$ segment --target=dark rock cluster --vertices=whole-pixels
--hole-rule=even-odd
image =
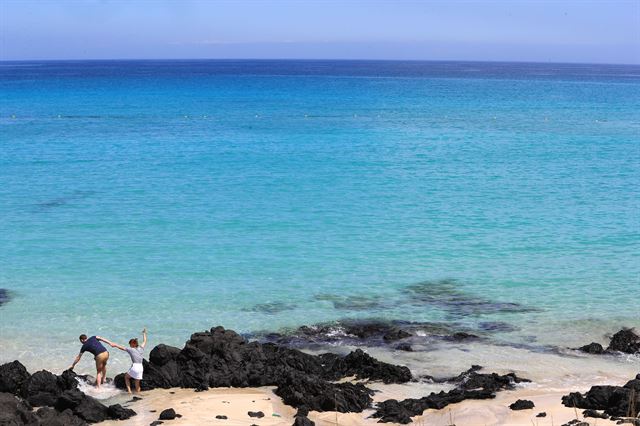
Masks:
[[[635,379],[631,380],[623,386],[600,385],[596,386],[592,386],[590,390],[583,394],[578,392],[573,392],[562,397],[562,403],[568,407],[603,411],[606,415],[616,417],[637,417],[640,411],[640,374],[638,374]],[[593,411],[589,411],[590,417],[595,417]]]
[[[405,383],[412,379],[409,368],[392,365],[376,360],[359,349],[344,357],[333,354],[309,355],[298,350],[269,343],[250,342],[233,331],[216,326],[209,331],[194,333],[182,349],[160,344],[150,352],[149,361],[144,360],[145,378],[142,382],[142,389],[181,387],[200,389],[211,387],[236,387],[277,386],[275,392],[288,404],[295,407],[305,406],[310,410],[321,411],[336,410],[342,412],[360,412],[371,405],[371,391],[362,384],[333,383],[340,379],[353,376],[365,380],[377,380],[387,383]],[[117,387],[124,388],[124,376],[119,374],[114,380]]]
[[[107,407],[95,399],[86,395],[78,389],[77,375],[69,369],[59,376],[44,370],[35,373],[31,375],[19,361],[14,361],[0,366],[0,411],[2,415],[0,419],[0,424],[21,425],[84,425],[88,423],[97,423],[108,419],[125,420],[137,414],[132,410],[123,407],[118,404]],[[32,406],[40,407],[35,413]]]
[[[580,351],[591,354],[607,354],[626,353],[631,354],[640,353],[640,335],[637,334],[634,329],[624,328],[613,335],[610,342],[609,346],[605,349],[601,344],[593,342],[576,349]]]
[[[514,388],[516,383],[529,382],[529,380],[520,378],[512,373],[501,375],[494,373],[488,374],[478,373],[480,366],[475,366],[458,376],[443,380],[457,384],[453,391],[434,393],[419,399],[406,399],[402,401],[390,400],[378,403],[376,412],[371,417],[378,418],[380,423],[391,422],[405,424],[412,422],[411,417],[420,415],[427,409],[442,409],[448,405],[468,399],[490,399],[495,397],[495,392]]]
[[[276,386],[275,393],[282,398],[284,403],[299,409],[294,422],[299,425],[312,425],[306,414],[309,410],[318,411],[359,412],[371,407],[373,391],[361,383],[335,383],[340,379],[354,377],[360,380],[373,380],[385,383],[405,383],[413,379],[408,368],[378,361],[361,350],[356,350],[345,356],[328,353],[317,355],[310,355],[295,349],[270,343],[250,342],[233,331],[216,326],[209,331],[194,333],[182,349],[159,344],[150,352],[149,361],[144,361],[145,379],[142,383],[143,389],[182,387],[197,389],[209,387],[233,387]],[[445,380],[456,384],[456,390],[428,396],[413,404],[407,400],[402,402],[388,401],[379,404],[377,413],[382,421],[396,421],[396,417],[390,411],[394,405],[411,406],[400,418],[406,423],[414,413],[420,413],[426,408],[441,408],[449,404],[471,398],[493,398],[496,391],[503,389],[511,389],[514,384],[525,380],[514,375],[482,374],[476,371],[482,367],[474,366],[469,371]],[[350,331],[362,336],[377,332],[382,340],[386,334],[379,335],[385,329],[361,326]],[[123,376],[117,376],[115,380],[116,386],[124,387]],[[392,333],[388,339],[402,334]]]

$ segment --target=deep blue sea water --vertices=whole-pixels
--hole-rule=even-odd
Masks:
[[[125,338],[147,325],[154,340],[179,344],[193,331],[219,324],[247,333],[352,317],[453,322],[471,327],[498,320],[514,327],[499,337],[512,342],[556,343],[564,338],[559,331],[577,330],[585,343],[613,324],[639,325],[640,263],[640,66],[437,62],[295,61],[97,61],[93,62],[2,62],[0,71],[0,288],[8,289],[12,299],[0,308],[2,359],[37,359],[46,352],[61,359],[76,351],[76,336],[82,332]]]

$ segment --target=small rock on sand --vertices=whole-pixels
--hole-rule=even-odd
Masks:
[[[525,400],[519,399],[515,402],[508,406],[512,410],[520,410],[531,409],[535,406],[533,402],[529,400]]]
[[[177,414],[173,408],[169,408],[164,410],[160,413],[159,419],[162,420],[172,420],[176,418]]]

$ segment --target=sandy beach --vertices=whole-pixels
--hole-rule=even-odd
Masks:
[[[213,424],[236,425],[248,425],[252,424],[271,425],[291,424],[296,410],[291,407],[284,405],[278,397],[273,393],[271,387],[238,389],[230,388],[219,388],[196,393],[191,389],[159,389],[142,393],[143,400],[129,404],[139,415],[127,420],[127,424],[133,426],[146,426],[158,419],[159,413],[166,408],[173,408],[183,417],[167,422],[173,425],[208,425]],[[248,416],[248,411],[255,412],[262,412],[265,416],[261,418],[253,418]],[[108,421],[101,424],[114,426],[123,425],[123,421]],[[226,419],[217,419],[216,416],[226,416]]]
[[[174,408],[182,417],[166,423],[177,426],[184,425],[291,425],[294,420],[295,409],[284,404],[273,392],[272,388],[259,388],[237,389],[222,388],[196,393],[190,389],[155,390],[141,393],[144,399],[127,405],[137,411],[138,415],[126,421],[127,426],[146,426],[157,419],[160,412],[167,408]],[[466,401],[451,405],[442,410],[427,410],[423,415],[414,418],[414,425],[447,426],[453,424],[458,426],[493,425],[535,426],[552,425],[560,425],[575,419],[588,422],[593,425],[607,425],[616,423],[605,419],[584,418],[580,409],[576,410],[563,406],[560,401],[562,396],[568,394],[573,389],[546,391],[524,387],[516,390],[500,392],[494,400]],[[378,419],[368,418],[374,410],[367,410],[362,413],[310,412],[308,417],[318,426],[349,426],[378,424]],[[507,406],[519,399],[525,399],[533,401],[535,405],[533,409],[514,411]],[[263,418],[252,418],[247,415],[248,411],[265,413]],[[100,423],[107,426],[123,425],[123,421],[109,421]],[[390,393],[381,392],[374,400],[386,399]],[[547,413],[545,417],[536,417],[541,412]],[[219,419],[215,416],[226,416],[226,419]]]

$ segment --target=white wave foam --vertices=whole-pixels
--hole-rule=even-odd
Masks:
[[[104,400],[112,398],[122,393],[122,391],[116,388],[113,382],[104,384],[99,388],[95,387],[93,382],[89,382],[83,379],[78,378],[78,389],[87,395],[88,395],[99,400]]]

